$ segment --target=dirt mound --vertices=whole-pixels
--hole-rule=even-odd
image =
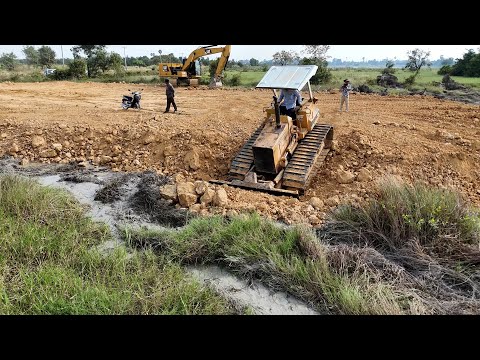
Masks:
[[[266,90],[238,89],[211,90],[178,88],[176,92],[179,114],[163,114],[165,98],[162,86],[144,85],[143,110],[122,110],[120,105],[126,84],[50,82],[0,84],[0,100],[4,104],[0,110],[0,156],[14,157],[18,167],[34,169],[35,163],[65,166],[64,173],[77,172],[94,164],[117,171],[135,173],[151,172],[161,177],[183,176],[185,182],[215,179],[225,180],[230,163],[236,153],[262,121],[264,108],[271,103],[271,92]],[[480,172],[476,164],[480,163],[480,110],[478,106],[439,99],[426,95],[401,96],[358,93],[351,96],[349,113],[338,113],[338,93],[319,92],[314,94],[321,112],[320,122],[334,125],[335,150],[318,171],[305,195],[299,200],[230,188],[224,188],[227,200],[198,210],[204,213],[227,213],[256,210],[268,217],[288,222],[304,222],[317,227],[331,208],[344,201],[360,203],[372,196],[376,180],[385,175],[394,174],[408,181],[420,180],[431,184],[456,188],[473,202],[480,205]],[[151,204],[160,204],[158,187],[145,185],[138,195]],[[115,185],[104,193],[104,200],[115,196]]]

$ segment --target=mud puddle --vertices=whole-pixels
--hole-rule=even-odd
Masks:
[[[248,284],[245,280],[237,278],[226,271],[216,266],[194,266],[186,269],[197,279],[213,287],[216,291],[237,304],[243,307],[250,307],[256,314],[267,315],[318,315],[318,313],[311,309],[303,303],[283,292],[273,292],[255,280],[252,284]]]
[[[186,224],[189,214],[185,209],[177,209],[166,200],[160,197],[158,187],[169,182],[169,178],[151,172],[137,173],[129,173],[111,172],[104,168],[94,167],[81,167],[74,165],[42,164],[31,164],[27,166],[21,166],[12,158],[2,158],[0,162],[0,174],[13,174],[35,178],[41,185],[57,187],[69,191],[79,202],[87,207],[87,215],[96,221],[103,222],[109,226],[114,239],[98,246],[99,251],[107,253],[124,244],[120,232],[122,227],[159,229],[164,228],[178,228]],[[195,266],[185,268],[193,277],[208,285],[240,307],[249,307],[257,314],[312,315],[317,313],[306,305],[283,292],[273,292],[259,282],[249,283],[215,266]]]

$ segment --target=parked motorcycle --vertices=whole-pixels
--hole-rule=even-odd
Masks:
[[[127,95],[123,95],[122,102],[122,107],[125,111],[126,110],[130,108],[139,109],[141,108],[140,104],[141,96],[143,89],[140,90],[142,91],[135,91],[131,92],[131,96]],[[128,91],[132,91],[129,88]]]

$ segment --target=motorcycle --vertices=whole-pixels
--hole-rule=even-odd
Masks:
[[[143,89],[140,90],[142,91],[135,91],[131,92],[131,96],[127,95],[123,95],[122,102],[122,107],[125,111],[126,110],[130,108],[139,109],[141,108],[140,104],[141,96]],[[128,91],[132,91],[129,88]]]

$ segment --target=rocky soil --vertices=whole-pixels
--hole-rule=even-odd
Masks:
[[[152,171],[171,180],[159,187],[159,194],[178,206],[202,214],[220,213],[227,214],[255,210],[267,217],[289,223],[307,223],[313,226],[319,226],[328,210],[345,201],[361,203],[373,195],[376,181],[387,175],[396,175],[410,182],[417,180],[442,187],[455,187],[475,204],[480,206],[480,109],[478,105],[461,103],[425,95],[386,96],[358,93],[351,96],[349,113],[338,113],[339,98],[337,93],[315,92],[321,113],[321,122],[334,125],[335,149],[318,170],[308,191],[299,199],[272,195],[207,183],[211,179],[226,179],[230,162],[242,145],[262,121],[264,108],[269,106],[272,99],[270,91],[250,89],[177,88],[176,95],[179,114],[163,114],[166,101],[163,86],[140,85],[143,89],[142,110],[121,110],[121,96],[128,93],[129,84],[51,82],[46,83],[0,83],[0,158],[11,156],[23,166],[33,163],[56,163],[83,166],[99,165],[120,172],[139,172]]]

